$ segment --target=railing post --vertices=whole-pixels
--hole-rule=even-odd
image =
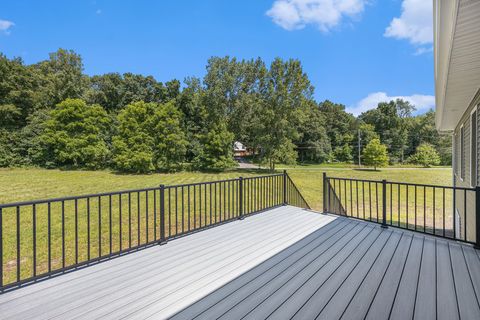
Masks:
[[[283,205],[287,205],[287,172],[285,169],[283,172]]]
[[[243,210],[243,204],[244,200],[243,193],[243,177],[239,177],[239,218],[237,219],[242,220],[244,219]]]
[[[387,224],[386,220],[387,214],[387,203],[386,205],[387,197],[387,182],[384,178],[384,180],[382,180],[382,228],[387,228]]]
[[[323,207],[323,213],[326,213],[327,211],[327,176],[326,172],[323,172]]]
[[[3,215],[2,208],[0,208],[0,288],[4,287],[3,286]]]
[[[476,186],[475,191],[475,195],[476,203],[475,208],[476,208],[475,212],[476,224],[476,236],[475,247],[476,249],[480,249],[480,186]]]
[[[162,245],[162,244],[166,244],[167,242],[165,234],[165,185],[161,184],[163,185],[160,185],[160,240],[159,244]]]

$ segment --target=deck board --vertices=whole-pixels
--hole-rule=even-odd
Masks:
[[[392,227],[385,229],[373,223],[318,213],[289,206],[284,206],[171,241],[163,246],[155,246],[72,272],[0,295],[0,319],[217,319],[291,319],[405,319],[480,319],[480,252],[469,245]]]

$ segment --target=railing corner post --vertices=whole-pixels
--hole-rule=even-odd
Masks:
[[[285,169],[283,172],[283,204],[285,207],[288,203],[287,202],[287,172]]]
[[[384,178],[382,181],[382,223],[381,227],[384,228],[388,228],[386,218],[387,220],[387,203],[386,205],[387,197],[387,182]]]
[[[243,209],[244,198],[243,191],[243,177],[239,177],[239,215],[238,219],[241,220],[245,219],[244,218]]]
[[[480,186],[476,186],[475,189],[475,200],[476,198],[475,207],[475,215],[476,225],[475,223],[476,228],[476,232],[475,237],[476,237],[475,246],[476,249],[480,249],[480,235],[479,237],[480,231]]]
[[[327,176],[326,172],[324,172],[322,173],[323,179],[323,201],[322,199],[323,205],[323,213],[326,213],[327,211]]]
[[[160,185],[160,240],[159,244],[162,245],[167,243],[167,240],[165,234],[165,185],[161,184],[163,185]]]

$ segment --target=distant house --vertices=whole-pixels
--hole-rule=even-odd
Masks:
[[[479,185],[479,135],[480,119],[479,113],[480,94],[480,1],[462,0],[434,0],[434,48],[435,70],[436,124],[438,131],[453,134],[453,184],[459,187],[475,187]],[[473,194],[466,196],[459,190],[456,195],[455,208],[456,222],[464,221],[467,226],[475,226],[475,200]],[[475,228],[467,228],[467,236],[473,237]],[[464,223],[456,223],[457,231],[465,232],[458,227]],[[465,216],[465,210],[469,213]]]
[[[243,157],[248,155],[248,151],[244,144],[238,141],[235,141],[234,144],[234,156],[237,157]]]

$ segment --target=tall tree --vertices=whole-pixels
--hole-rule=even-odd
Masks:
[[[292,124],[298,123],[298,114],[296,111],[312,100],[313,89],[307,76],[303,71],[301,64],[298,60],[292,60],[284,61],[277,57],[271,64],[268,74],[262,107],[258,117],[258,127],[256,132],[261,149],[264,162],[268,163],[270,169],[275,170],[275,164],[279,162],[292,163],[296,161],[297,154],[294,149],[293,140],[299,139],[299,133],[295,125]]]
[[[352,114],[345,112],[345,105],[333,103],[327,99],[319,104],[319,108],[321,112],[326,120],[325,127],[328,136],[331,143],[331,148],[337,161],[351,161],[353,152],[352,145],[354,144],[355,132],[355,118]]]
[[[82,99],[68,99],[58,104],[50,113],[50,117],[45,124],[45,130],[42,135],[38,137],[43,146],[43,158],[47,164],[52,161],[59,166],[71,166],[75,168],[79,168],[84,167],[93,169],[102,167],[107,164],[109,153],[106,134],[108,131],[110,119],[104,109],[98,105],[87,105]]]

